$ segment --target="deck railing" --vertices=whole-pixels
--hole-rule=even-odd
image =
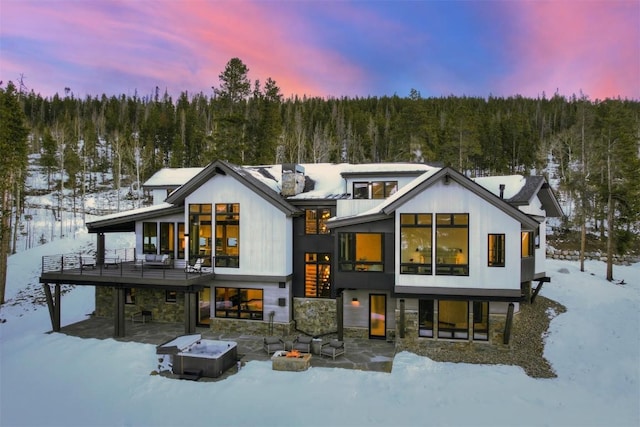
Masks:
[[[162,266],[146,264],[143,259],[136,259],[135,248],[124,248],[105,252],[103,263],[98,263],[97,257],[90,254],[72,253],[42,256],[42,274],[51,273],[94,276],[142,277],[169,279],[187,278],[210,273],[212,269],[204,268],[197,272],[187,272],[185,268],[176,268],[172,265]]]

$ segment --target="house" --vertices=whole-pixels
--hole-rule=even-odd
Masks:
[[[520,303],[528,301],[533,283],[549,281],[544,269],[546,218],[562,215],[560,207],[544,177],[505,176],[470,179],[450,168],[407,163],[377,164],[289,164],[265,166],[239,166],[218,160],[205,167],[170,173],[179,182],[151,177],[152,187],[167,197],[148,207],[106,216],[87,224],[88,230],[97,235],[97,267],[89,270],[53,257],[44,260],[41,280],[48,295],[54,328],[59,327],[60,297],[54,298],[49,285],[70,284],[96,286],[96,315],[113,317],[115,336],[125,335],[126,318],[145,312],[158,322],[184,322],[186,333],[193,333],[198,326],[257,335],[328,335],[384,339],[394,336],[398,344],[418,352],[420,347],[439,342],[477,342],[501,345],[506,341],[504,332]],[[112,232],[135,233],[136,247],[109,261],[104,242]],[[155,257],[166,255],[169,265],[154,265]]]

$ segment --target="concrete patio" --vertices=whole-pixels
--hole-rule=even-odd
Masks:
[[[122,338],[113,338],[114,328],[113,319],[107,318],[91,317],[89,319],[62,327],[61,333],[82,338],[111,339],[127,342],[136,342],[157,345],[167,342],[178,336],[184,335],[184,325],[180,323],[138,322],[126,321],[126,336]],[[383,372],[391,372],[395,350],[395,344],[381,340],[375,340],[352,338],[345,338],[345,354],[334,359],[313,355],[311,362],[311,367],[324,367]],[[236,341],[238,345],[238,358],[242,365],[251,361],[270,361],[271,357],[263,348],[263,336],[233,335],[218,333],[206,327],[198,327],[196,332],[208,339]],[[237,372],[237,368],[228,369],[226,374],[214,380],[223,379]],[[324,341],[336,338],[331,336],[320,337]],[[294,337],[282,337],[285,341]],[[201,381],[214,379],[201,378]]]

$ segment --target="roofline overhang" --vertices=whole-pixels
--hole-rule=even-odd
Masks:
[[[355,215],[346,217],[331,219],[325,222],[326,227],[330,229],[335,229],[350,226],[379,221],[386,220],[390,219],[390,215],[382,213],[373,213],[375,214],[361,215]]]
[[[135,231],[135,222],[147,219],[155,218],[168,215],[176,214],[184,212],[184,206],[172,206],[169,207],[124,215],[127,212],[123,212],[123,215],[115,218],[109,218],[102,220],[99,219],[86,224],[89,233],[112,232],[122,232]]]

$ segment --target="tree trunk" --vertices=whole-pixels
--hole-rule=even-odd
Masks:
[[[614,207],[612,192],[611,162],[610,148],[607,154],[607,169],[608,177],[607,175],[608,183],[607,181],[608,189],[607,214],[607,256],[606,279],[609,281],[613,281],[613,236],[614,226],[613,228],[614,215],[613,211]]]

